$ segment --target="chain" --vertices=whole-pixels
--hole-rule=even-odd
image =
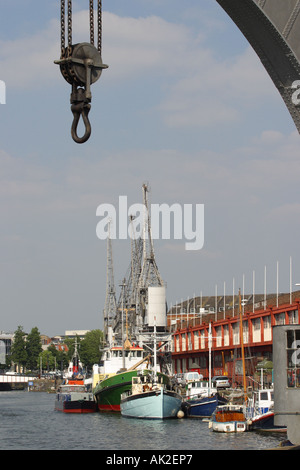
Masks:
[[[102,0],[98,0],[98,50],[101,56],[102,50]]]
[[[90,42],[93,46],[94,44],[94,0],[90,0]]]
[[[61,0],[61,58],[63,58],[65,54],[65,0]]]
[[[65,57],[65,0],[61,0],[61,58]],[[102,48],[102,0],[98,0],[98,13],[97,17],[98,41],[98,50],[101,56]],[[71,55],[72,37],[72,0],[68,0],[68,55]],[[89,3],[90,27],[90,43],[94,46],[94,0],[90,0]]]
[[[68,0],[68,55],[71,55],[72,37],[72,0]]]

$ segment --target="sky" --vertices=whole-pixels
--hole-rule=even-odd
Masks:
[[[299,195],[300,137],[278,92],[250,45],[215,0],[103,0],[103,36],[102,59],[109,67],[92,86],[91,139],[79,146],[71,138],[70,86],[63,78],[54,62],[60,55],[60,2],[56,0],[0,0],[0,78],[6,85],[6,104],[0,104],[0,330],[13,333],[20,324],[27,333],[36,325],[42,334],[51,336],[63,334],[68,330],[101,328],[106,286],[106,241],[97,237],[96,228],[100,219],[96,214],[99,205],[112,204],[118,212],[119,196],[127,196],[128,205],[142,203],[142,184],[149,183],[151,204],[204,205],[204,246],[198,250],[185,250],[185,241],[172,238],[155,240],[155,256],[160,273],[167,286],[168,306],[188,297],[219,294],[232,295],[234,282],[236,291],[244,283],[245,292],[252,294],[255,271],[255,293],[264,293],[264,266],[267,270],[267,293],[276,292],[277,262],[279,267],[279,292],[289,292],[291,258],[293,291],[300,280],[299,252],[300,204]],[[117,292],[130,262],[130,238],[113,240],[114,273]],[[87,1],[73,1],[73,43],[89,41]]]

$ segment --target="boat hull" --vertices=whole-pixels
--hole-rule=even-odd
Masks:
[[[225,404],[227,399],[224,399],[217,394],[209,397],[204,397],[196,399],[192,399],[187,401],[182,404],[182,409],[184,412],[186,417],[193,418],[203,418],[210,417],[213,413],[218,405]]]
[[[66,413],[92,413],[97,411],[97,405],[92,393],[86,392],[88,393],[82,392],[73,392],[63,393],[59,391],[56,396],[55,403],[55,410],[60,411]]]
[[[97,403],[98,410],[103,412],[120,412],[120,408],[121,394],[130,390],[132,383],[132,377],[137,377],[137,371],[135,370],[133,371],[127,371],[120,373],[114,375],[109,377],[98,384],[94,391],[94,395]]]
[[[131,395],[121,400],[121,415],[130,418],[151,419],[168,419],[177,417],[177,414],[181,407],[181,403],[182,401],[181,396],[174,392],[161,389],[162,390],[151,391],[136,395]]]
[[[249,430],[255,430],[275,432],[286,432],[288,428],[280,426],[276,426],[274,423],[274,412],[268,412],[261,415],[255,417],[250,420],[249,421]]]
[[[215,422],[213,421],[209,427],[213,430],[211,431],[226,433],[233,433],[244,432],[248,429],[247,428],[246,422],[237,421],[219,422]]]
[[[97,411],[97,406],[95,401],[89,401],[80,400],[76,401],[65,401],[61,402],[57,401],[55,405],[55,409],[56,411],[60,411],[66,413],[93,413]]]

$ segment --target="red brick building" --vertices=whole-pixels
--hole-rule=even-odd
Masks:
[[[190,370],[198,370],[204,378],[208,378],[209,351],[208,343],[209,323],[211,323],[212,331],[212,375],[228,375],[233,383],[240,383],[242,371],[240,334],[240,319],[237,298],[232,299],[230,308],[226,308],[224,299],[220,298],[206,298],[206,304],[215,304],[216,308],[214,312],[204,307],[198,308],[199,298],[184,302],[168,311],[168,322],[173,333],[172,355],[173,367],[173,372],[178,373]],[[278,325],[299,324],[299,314],[300,292],[291,294],[283,294],[279,296],[269,295],[268,297],[256,296],[256,304],[251,303],[251,299],[244,303],[242,315],[243,339],[246,362],[246,375],[258,377],[257,364],[263,361],[272,361],[272,346],[273,342],[272,327]],[[272,381],[272,371],[269,370],[268,381]],[[248,379],[248,385],[250,385],[251,379]],[[219,305],[224,305],[223,310]]]

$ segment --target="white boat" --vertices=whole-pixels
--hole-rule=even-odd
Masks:
[[[228,403],[229,404],[217,406],[211,417],[209,421],[209,427],[212,431],[229,433],[236,432],[243,432],[247,430],[247,422],[245,412],[245,405],[241,406]],[[240,326],[240,339],[242,356],[243,370],[243,378],[244,400],[246,396],[246,386],[245,363],[244,349],[243,338],[243,328],[242,315],[241,300],[240,289],[239,291],[239,304]]]
[[[218,406],[212,415],[209,421],[209,429],[216,432],[223,432],[228,433],[239,432],[243,432],[247,430],[247,423],[244,411],[244,406],[228,404],[224,405]]]
[[[122,394],[120,406],[122,416],[134,418],[155,419],[175,418],[181,407],[182,399],[181,395],[172,390],[168,389],[167,385],[163,383],[163,376],[154,376],[152,380],[149,376],[140,376],[132,378],[132,386],[130,390]]]
[[[187,383],[186,388],[185,395],[185,399],[188,400],[198,398],[207,397],[216,394],[218,390],[214,386],[214,388],[209,386],[209,382],[207,381],[202,380],[198,379],[200,380],[195,380],[191,382]]]
[[[276,426],[274,423],[274,389],[262,389],[257,391],[253,392],[253,397],[248,402],[246,409],[246,413],[248,426],[249,430],[273,431],[286,432],[286,427],[280,426]]]

